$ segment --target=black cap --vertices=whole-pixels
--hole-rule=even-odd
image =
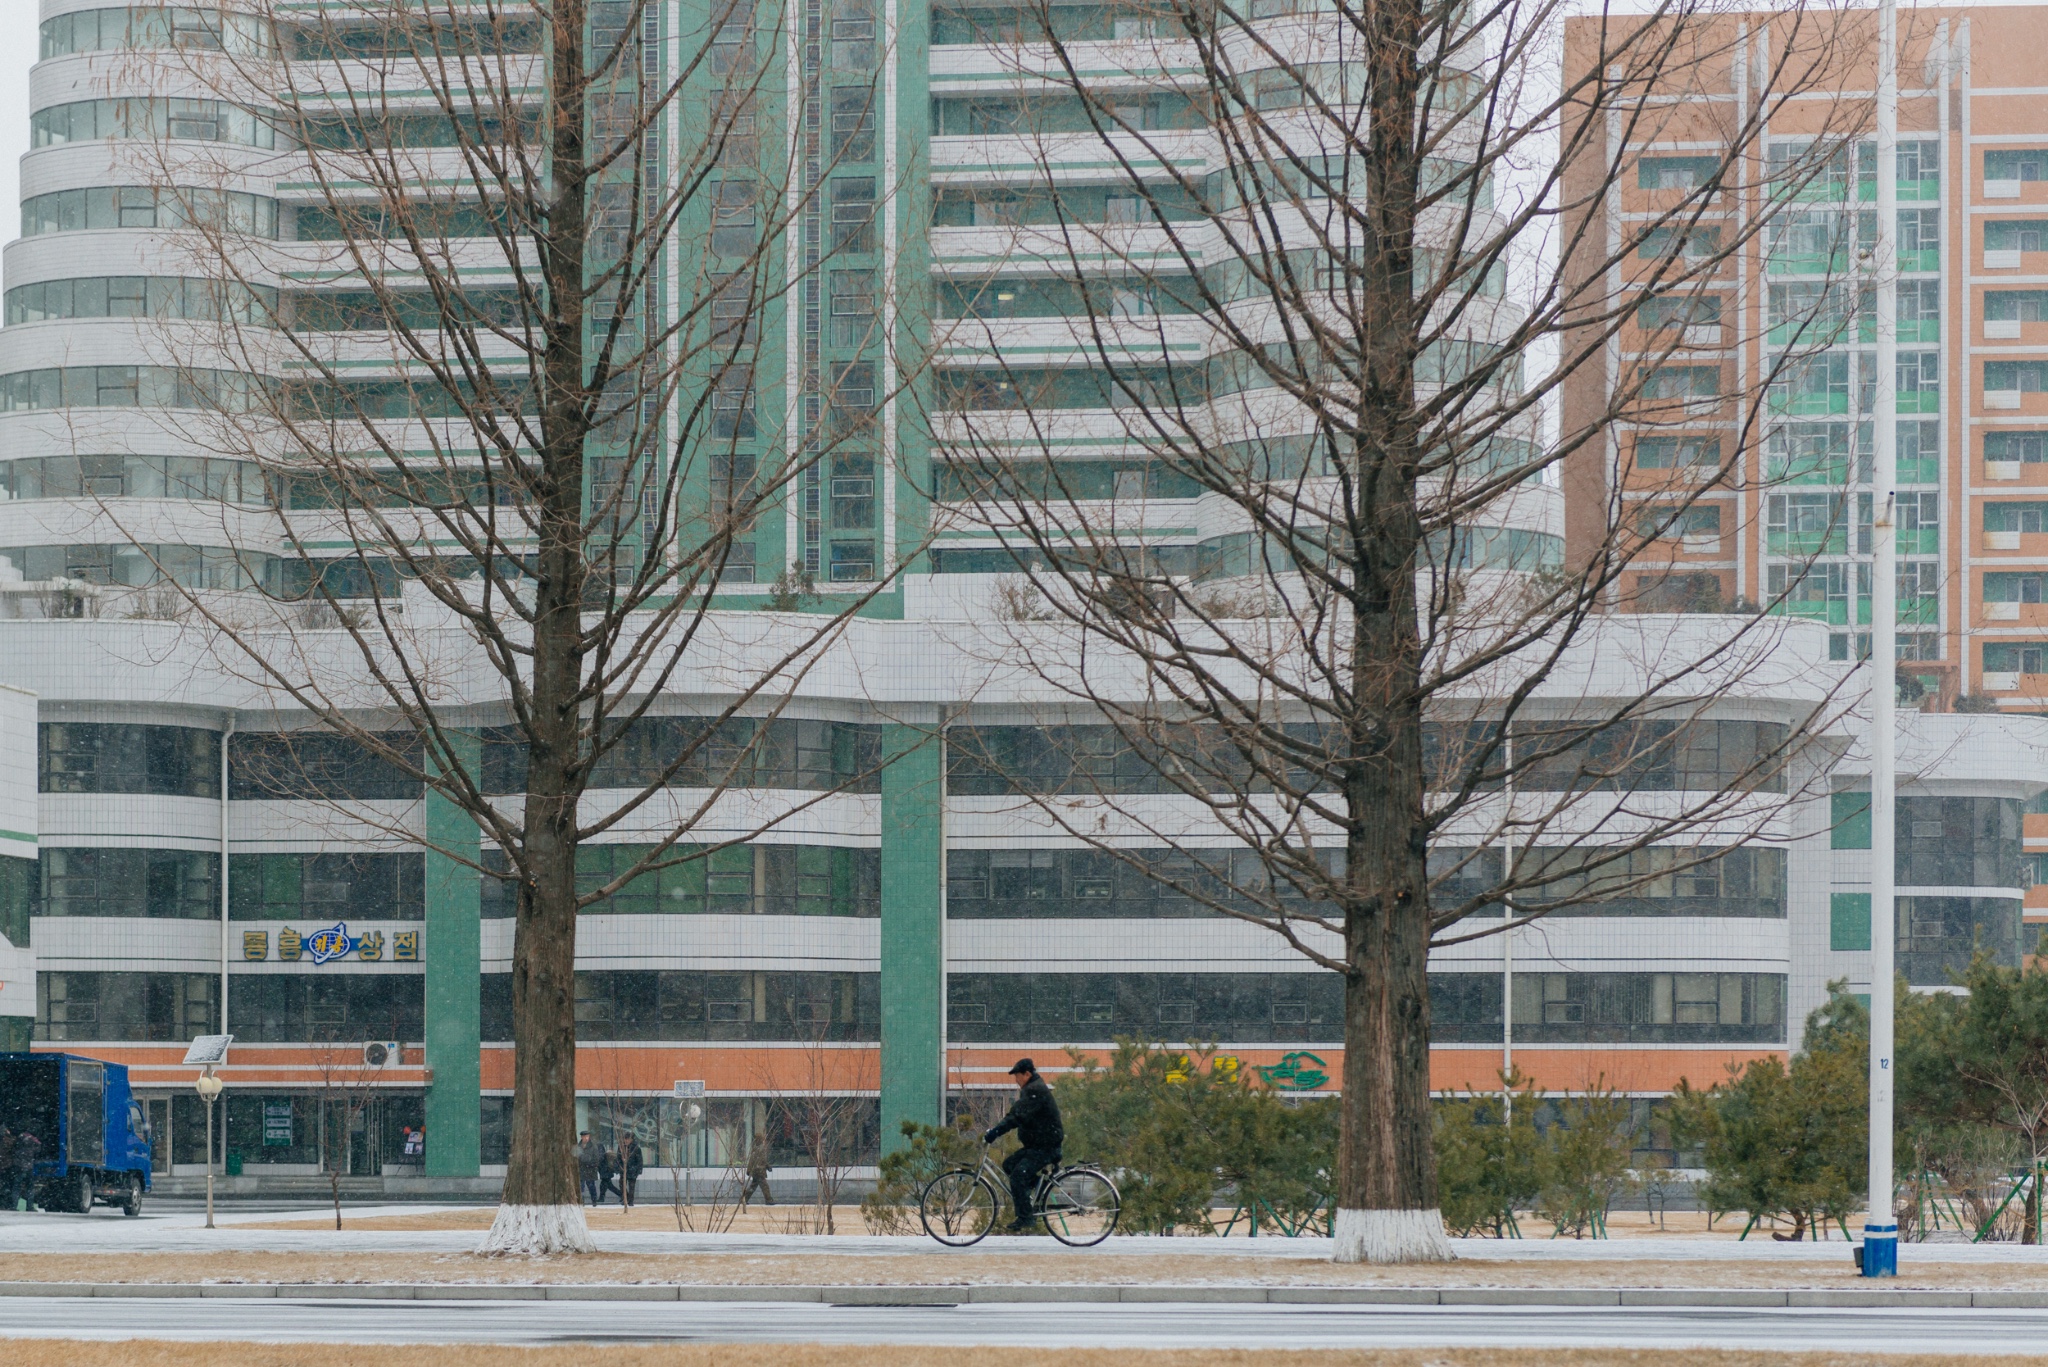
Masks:
[[[1026,1057],[1017,1061],[1009,1071],[1009,1075],[1031,1074],[1037,1072],[1032,1058]]]

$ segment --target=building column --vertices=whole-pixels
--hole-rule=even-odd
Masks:
[[[880,1044],[880,1119],[882,1152],[891,1152],[906,1145],[899,1126],[906,1119],[937,1126],[944,1114],[945,1047],[943,744],[935,728],[889,724],[883,728],[881,785]]]
[[[426,1175],[474,1178],[480,1167],[480,1003],[481,935],[480,876],[474,867],[481,845],[479,828],[459,806],[429,788],[425,800],[425,909],[423,957],[425,964],[425,1061],[433,1076],[425,1095]],[[466,737],[462,762],[471,773],[477,773],[482,748],[475,737]]]

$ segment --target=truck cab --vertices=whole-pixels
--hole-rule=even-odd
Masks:
[[[145,1113],[132,1094],[125,1065],[58,1053],[0,1053],[0,1124],[14,1137],[33,1135],[39,1145],[33,1168],[38,1204],[47,1210],[89,1213],[95,1201],[118,1206],[130,1217],[140,1213],[142,1195],[151,1187],[151,1136]]]

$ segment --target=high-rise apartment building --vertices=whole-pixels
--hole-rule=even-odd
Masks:
[[[767,606],[842,601],[904,565],[758,731],[746,779],[705,807],[695,838],[745,842],[624,887],[578,923],[578,1087],[601,1123],[652,1123],[679,1081],[704,1083],[711,1111],[688,1160],[722,1163],[806,1095],[860,1098],[870,1147],[970,1090],[999,1086],[1012,1058],[1136,1037],[1213,1044],[1300,1091],[1329,1091],[1341,1063],[1341,983],[1253,926],[1219,915],[1065,833],[1012,785],[1109,797],[1228,846],[1198,807],[1117,762],[1115,731],[1015,666],[1036,628],[1008,613],[1002,516],[949,442],[1015,443],[1168,573],[1228,583],[1255,552],[1243,519],[1175,472],[1100,373],[1075,272],[1098,271],[1138,364],[1163,342],[1184,383],[1205,372],[1211,339],[1159,280],[1130,282],[1120,264],[1169,241],[1032,63],[1047,60],[1014,7],[809,0],[754,23],[709,26],[710,7],[662,0],[643,13],[632,68],[658,77],[703,54],[704,78],[774,71],[711,172],[702,235],[643,304],[651,321],[787,204],[789,298],[711,315],[750,347],[744,378],[708,396],[730,459],[682,497],[741,485],[788,453],[814,453],[775,510],[750,524],[717,588],[722,650],[664,686],[664,718],[714,712],[775,645],[748,627]],[[236,12],[45,0],[18,239],[7,248],[0,388],[0,680],[39,697],[37,872],[0,911],[0,1026],[19,1044],[23,975],[35,973],[34,1041],[130,1062],[172,1166],[201,1161],[203,1128],[181,1042],[217,1028],[236,1034],[221,1146],[253,1173],[305,1173],[344,1150],[351,1172],[469,1177],[503,1162],[511,1082],[509,901],[473,823],[421,784],[327,736],[179,617],[163,576],[222,601],[319,581],[343,599],[384,582],[351,579],[331,497],[272,498],[259,471],[198,435],[198,414],[246,381],[209,345],[218,284],[192,265],[221,224],[252,243],[257,295],[353,349],[348,383],[397,389],[402,375],[332,253],[351,230],[265,123],[191,74],[211,50],[276,67],[290,90],[380,50],[372,7],[349,7],[354,45],[295,43]],[[1853,803],[1791,802],[1754,849],[1648,851],[1684,871],[1530,933],[1464,945],[1432,961],[1439,1088],[1489,1086],[1506,1050],[1547,1087],[1608,1083],[1648,1095],[1790,1045],[1829,978],[1858,974]],[[2033,791],[2034,722],[2010,725],[1995,763],[1943,743],[1999,727],[1997,720],[1932,719],[1922,812],[1904,832],[1969,864],[1925,864],[1921,929],[1930,974],[1987,927],[2017,944],[2018,807]],[[1857,344],[1848,341],[1781,441],[1837,455],[1768,490],[1738,480],[1679,551],[1727,599],[1768,594],[1810,498],[1853,500]],[[1049,11],[1096,81],[1191,166],[1217,159],[1189,87],[1195,62],[1144,14],[1076,4]],[[1854,625],[1825,592],[1775,660],[1710,714],[1723,765],[1659,777],[1669,789],[1706,787],[1827,701]],[[1953,566],[1964,488],[2048,469],[2009,410],[1998,461],[1962,469],[1964,420],[1939,406],[1978,347],[1928,303],[1928,399],[1912,415],[1931,508],[1914,562]],[[1560,488],[1534,481],[1464,531],[1468,568],[1509,576],[1560,563],[1566,521]],[[1964,290],[1941,250],[1979,223],[1945,176],[1970,134],[1929,125],[1914,184],[1929,301]],[[1588,668],[1559,679],[1558,707],[1630,686],[1644,637],[1710,641],[1713,616],[1619,622]],[[1980,619],[2005,642],[2030,621],[2023,585],[2009,617],[1963,610],[1958,570],[1936,570],[1915,657],[1947,670]],[[322,1095],[341,1049],[394,1040],[362,1128],[337,1150]],[[1728,293],[1725,340],[1762,337],[1779,270],[1763,258]],[[669,833],[651,810],[584,850],[590,888]],[[706,106],[683,101],[645,151],[674,159]],[[1640,195],[1685,172],[1680,148],[1646,161]],[[542,35],[515,27],[493,40],[507,59],[531,60]],[[1943,51],[1965,52],[1978,15],[1939,22]],[[617,37],[630,5],[596,3],[593,30]],[[1852,761],[1830,779],[1810,757],[1802,781],[1853,790]],[[400,585],[395,600],[432,633],[431,605]],[[2007,179],[2021,197],[2048,172],[2022,159]],[[1799,212],[1853,215],[1848,168],[1838,197]],[[1255,407],[1218,382],[1219,423]],[[424,1166],[408,1159],[400,1132],[425,1124]],[[772,203],[752,175],[794,167]],[[501,697],[461,693],[487,729]],[[1271,404],[1257,440],[1288,444]]]

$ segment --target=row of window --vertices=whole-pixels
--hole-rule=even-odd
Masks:
[[[664,780],[672,786],[879,790],[880,728],[866,724],[783,719],[726,721],[708,735],[706,718],[641,718],[596,767],[592,787],[636,787]],[[1170,793],[1184,790],[1162,768],[1246,781],[1249,761],[1226,738],[1186,726],[1167,726],[1139,738],[1104,724],[1068,726],[956,726],[947,731],[949,791],[968,796],[1014,793]],[[1532,791],[1717,790],[1741,783],[1782,791],[1779,751],[1787,735],[1783,724],[1703,719],[1628,723],[1589,731],[1584,724],[1518,722],[1509,747],[1520,752],[1516,782]],[[123,723],[48,722],[39,727],[39,791],[219,797],[220,736],[199,728]],[[255,733],[235,733],[229,747],[229,797],[236,800],[279,799],[410,800],[422,796],[416,739],[393,734],[390,757],[367,748],[354,738],[321,732]],[[1441,783],[1457,778],[1487,787],[1500,786],[1502,757],[1490,723],[1455,729],[1432,723],[1425,729],[1429,764]],[[525,752],[517,733],[493,731],[484,734],[484,791],[501,796],[523,791]],[[689,762],[669,770],[688,745],[697,746]]]
[[[1516,722],[1510,737],[1516,784],[1530,791],[1717,791],[1744,784],[1762,791],[1783,791],[1782,752],[1788,732],[1783,724],[1702,719],[1684,722],[1642,721],[1598,728],[1559,722]],[[1010,793],[1165,793],[1185,791],[1165,774],[1185,771],[1199,787],[1212,775],[1230,776],[1234,787],[1245,782],[1248,760],[1226,740],[1192,728],[1163,726],[1139,738],[1110,725],[1076,726],[956,726],[948,730],[948,791],[958,795],[998,795]],[[1503,754],[1495,726],[1484,722],[1460,729],[1430,722],[1425,727],[1425,759],[1437,787],[1463,782],[1491,789],[1504,783]],[[1288,782],[1304,788],[1310,781],[1306,775],[1292,775]],[[1332,755],[1339,753],[1334,735],[1322,741]],[[1300,728],[1304,745],[1315,740],[1312,728]]]
[[[705,852],[684,844],[673,847],[660,858],[681,861],[637,876],[614,893],[586,907],[585,914],[696,914],[877,917],[880,913],[880,855],[879,850],[833,846],[755,844],[733,846]],[[652,845],[581,845],[576,853],[578,894],[590,894],[619,878],[653,853]],[[512,918],[516,913],[516,887],[508,878],[488,876],[483,879],[482,915],[486,918]],[[509,865],[500,851],[488,851],[484,861],[486,869],[502,871]]]
[[[1540,973],[1517,973],[1513,978],[1513,1040],[1530,1044],[1782,1043],[1786,1040],[1785,975],[1749,973]],[[1503,974],[1498,972],[1429,974],[1432,1041],[1440,1043],[1494,1043],[1502,1040]]]
[[[230,912],[234,919],[313,919],[418,920],[424,918],[424,855],[418,852],[292,853],[230,856]],[[40,854],[40,896],[33,907],[35,915],[71,917],[132,917],[217,920],[221,913],[218,853],[200,851],[114,847],[45,847]],[[14,861],[26,868],[38,861]]]

